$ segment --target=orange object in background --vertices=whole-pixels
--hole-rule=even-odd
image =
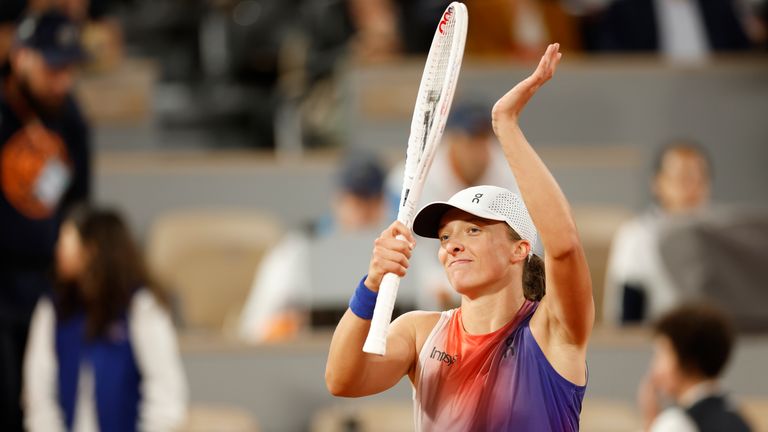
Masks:
[[[8,141],[0,155],[0,171],[2,175],[0,183],[7,198],[17,211],[32,219],[40,219],[49,217],[57,206],[59,196],[52,202],[39,195],[40,183],[45,180],[46,169],[52,164],[56,164],[68,170],[70,164],[68,154],[61,137],[38,123],[34,122],[14,134]]]

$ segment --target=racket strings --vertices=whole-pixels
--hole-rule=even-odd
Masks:
[[[454,44],[456,20],[454,13],[443,27],[443,32],[441,36],[434,39],[427,61],[424,85],[419,99],[423,114],[422,127],[417,135],[421,143],[418,154],[414,155],[417,166],[422,167],[423,156],[435,126],[435,115],[446,90],[446,76],[449,72],[452,48]]]
[[[448,76],[456,68],[452,68],[452,50],[456,49],[455,45],[459,44],[456,32],[457,16],[455,11],[442,27],[442,33],[435,37],[428,55],[422,82],[417,99],[417,110],[421,115],[415,114],[411,130],[410,142],[406,156],[406,173],[411,173],[404,178],[403,191],[401,195],[401,210],[405,212],[403,220],[408,224],[415,213],[417,203],[415,199],[410,199],[413,192],[411,186],[425,176],[433,156],[436,143],[431,142],[440,136],[442,131],[436,130],[445,124],[445,119],[438,119],[442,110],[440,108],[443,103],[450,103],[451,95],[445,93],[452,92],[453,88],[450,82],[452,77]]]

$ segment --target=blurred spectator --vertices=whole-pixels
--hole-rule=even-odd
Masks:
[[[469,56],[514,56],[537,59],[542,49],[551,41],[558,41],[563,49],[574,51],[582,48],[576,20],[564,10],[560,2],[553,0],[468,0],[466,3],[469,15],[469,24],[465,53]]]
[[[16,22],[24,13],[26,6],[26,0],[3,0],[0,4],[0,63],[5,62],[13,41]]]
[[[435,30],[437,22],[445,9],[450,4],[451,0],[350,0],[351,16],[356,28],[356,47],[357,55],[363,58],[376,60],[403,54],[419,54],[428,52]]]
[[[557,40],[569,50],[578,49],[580,45],[576,23],[572,17],[566,14],[560,3],[552,0],[465,0],[469,16],[468,32],[465,51],[467,56],[532,56],[551,40]],[[356,53],[364,59],[379,60],[402,54],[423,54],[428,52],[439,18],[451,0],[351,0],[352,16],[357,28]]]
[[[655,432],[747,432],[750,428],[720,387],[719,380],[730,356],[735,337],[729,321],[718,311],[702,304],[691,304],[676,308],[663,316],[655,325],[654,353],[649,372],[639,388],[638,399],[646,431]],[[671,399],[674,405],[661,411],[660,396]]]
[[[738,3],[742,5],[745,32],[746,32],[750,40],[757,46],[764,49],[768,47],[768,1],[764,0],[744,0]]]
[[[589,20],[594,28],[588,30],[591,47],[601,51],[658,52],[673,60],[701,60],[706,58],[710,52],[723,52],[742,51],[752,48],[755,42],[750,40],[747,30],[755,18],[753,13],[736,0],[606,0],[599,1],[584,0],[568,0],[572,7],[586,11],[592,10],[597,16]]]
[[[306,323],[304,296],[311,284],[309,272],[309,249],[313,239],[332,236],[347,232],[356,232],[383,227],[386,220],[386,202],[384,192],[384,168],[374,156],[360,154],[348,157],[343,163],[337,179],[338,183],[331,213],[310,224],[305,230],[290,233],[264,257],[257,270],[251,291],[241,314],[239,333],[244,340],[253,342],[272,341],[293,337]]]
[[[0,24],[14,24],[23,16],[25,11],[27,8],[27,0],[3,0],[0,4]]]
[[[63,222],[56,251],[56,288],[52,296],[42,296],[34,311],[24,366],[24,389],[25,427],[30,431],[164,431],[176,430],[185,417],[187,391],[175,331],[164,303],[164,297],[155,286],[149,285],[139,251],[119,214],[109,210],[78,207]]]
[[[726,206],[713,206],[706,211],[683,219],[676,219],[665,226],[659,242],[660,256],[678,293],[685,298],[703,298],[721,308],[730,318],[737,331],[744,332],[764,332],[768,330],[768,289],[768,216],[768,208],[730,205]]]
[[[10,49],[13,34],[17,25],[26,14],[37,15],[55,9],[82,27],[82,42],[90,55],[90,62],[105,70],[104,65],[114,66],[122,57],[122,38],[120,28],[117,23],[106,19],[111,6],[119,0],[3,0],[0,4],[0,61],[4,61]]]
[[[99,19],[103,17],[109,9],[117,0],[3,0],[0,10],[0,21],[16,21],[23,17],[24,13],[33,14],[39,14],[53,9],[57,10],[71,19],[75,21],[82,22],[89,19]]]
[[[76,26],[61,14],[51,12],[27,18],[20,24],[8,63],[3,66],[0,76],[0,341],[0,430],[21,430],[21,414],[19,404],[21,366],[31,313],[40,294],[50,289],[47,273],[51,264],[60,221],[65,207],[88,198],[90,186],[89,130],[71,93],[77,65],[83,58]]]
[[[710,161],[704,149],[689,141],[676,141],[663,148],[656,159],[652,187],[657,203],[654,207],[621,226],[614,237],[608,262],[605,291],[604,318],[609,323],[625,323],[653,319],[673,306],[679,301],[680,294],[670,279],[660,254],[659,239],[663,227],[670,217],[683,217],[702,210],[709,203],[710,193],[711,167]]]
[[[498,185],[517,192],[517,184],[500,147],[495,140],[491,124],[490,108],[482,104],[469,102],[454,107],[446,125],[443,141],[438,148],[424,186],[420,200],[420,205],[425,205],[433,201],[443,200],[459,191],[471,186],[482,185]],[[419,274],[422,279],[419,284],[421,290],[418,294],[418,308],[426,310],[441,310],[452,306],[459,298],[450,286],[442,266],[438,261],[436,249],[425,247],[416,247],[411,261],[420,268]],[[390,203],[395,210],[399,206],[403,178],[404,162],[400,162],[388,175],[387,186]]]
[[[102,19],[114,0],[3,0],[0,4],[0,58],[5,59],[12,41],[12,36],[16,26],[26,15],[39,15],[51,10],[56,10],[78,23],[91,19]]]

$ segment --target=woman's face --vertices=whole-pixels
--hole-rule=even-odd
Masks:
[[[58,278],[63,281],[74,281],[82,276],[86,264],[87,256],[86,251],[79,233],[73,222],[65,222],[61,227],[58,241],[56,247],[56,268]]]
[[[527,253],[521,251],[525,246],[511,240],[507,226],[504,222],[483,219],[457,209],[447,212],[442,219],[438,234],[440,242],[438,257],[444,267],[451,285],[461,294],[468,294],[477,288],[488,287],[495,285],[505,286],[511,282],[514,274],[513,264],[523,259]]]

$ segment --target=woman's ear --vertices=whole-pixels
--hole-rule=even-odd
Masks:
[[[532,247],[531,246],[530,241],[529,243],[527,240],[523,240],[519,242],[518,247],[523,258],[527,259],[531,252]]]
[[[518,240],[515,245],[512,256],[512,262],[515,263],[525,260],[527,260],[531,247],[529,242],[525,240]]]

